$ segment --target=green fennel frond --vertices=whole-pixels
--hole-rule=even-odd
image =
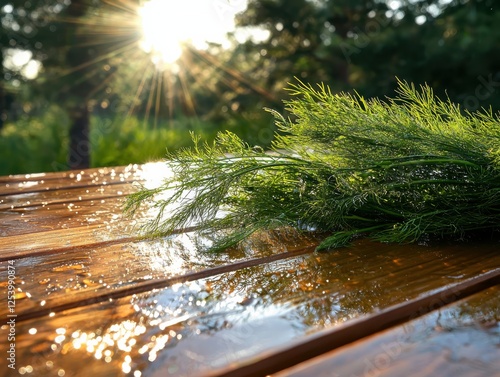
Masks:
[[[291,99],[285,102],[287,109],[293,116],[293,122],[272,110],[279,130],[269,151],[250,146],[231,132],[221,132],[213,144],[204,144],[193,135],[194,147],[166,156],[174,175],[156,189],[142,189],[128,197],[125,211],[132,214],[146,201],[151,201],[159,214],[143,226],[147,235],[165,235],[194,226],[201,231],[221,235],[214,248],[221,249],[235,245],[256,232],[290,227],[302,231],[316,230],[328,235],[317,249],[328,249],[347,245],[354,236],[363,235],[386,242],[415,242],[430,237],[458,239],[483,231],[497,232],[500,222],[500,116],[488,112],[464,114],[458,105],[437,98],[428,86],[416,88],[411,84],[400,82],[396,97],[385,101],[374,99],[368,100],[357,94],[333,94],[324,84],[316,87],[299,82],[288,87]]]

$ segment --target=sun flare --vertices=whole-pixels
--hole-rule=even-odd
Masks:
[[[231,2],[231,4],[224,0],[185,0],[181,1],[165,0],[150,0],[143,5],[139,12],[142,23],[142,39],[141,46],[143,50],[152,55],[154,61],[157,65],[174,63],[181,57],[184,43],[189,43],[198,48],[205,48],[207,42],[225,43],[226,33],[234,29],[234,15],[244,9],[246,1]]]

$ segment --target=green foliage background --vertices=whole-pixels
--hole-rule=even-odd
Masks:
[[[51,106],[44,114],[34,118],[26,116],[14,123],[7,123],[0,131],[0,149],[2,157],[2,162],[0,165],[0,175],[6,175],[14,173],[24,173],[50,171],[54,170],[52,163],[64,165],[67,157],[67,127],[68,123],[67,114],[55,106]]]
[[[214,44],[205,52],[187,46],[176,73],[159,74],[151,60],[136,45],[127,56],[120,47],[136,44],[140,36],[130,17],[135,11],[96,0],[74,0],[8,1],[0,9],[0,62],[14,49],[28,51],[43,64],[43,70],[35,80],[29,80],[18,70],[0,63],[0,174],[25,173],[67,168],[70,127],[81,114],[89,110],[91,166],[114,165],[143,162],[164,157],[166,148],[174,150],[190,143],[189,131],[193,130],[208,140],[213,140],[216,130],[230,130],[252,145],[269,146],[276,128],[271,117],[263,108],[273,108],[287,115],[283,101],[289,97],[283,89],[296,77],[310,84],[325,83],[334,93],[355,91],[369,98],[392,97],[397,86],[396,77],[418,85],[426,83],[442,98],[448,97],[465,111],[491,107],[494,112],[500,110],[500,8],[496,0],[402,0],[398,2],[366,0],[248,0],[247,10],[236,17],[239,27],[252,31],[257,28],[268,32],[268,38],[242,41],[231,35],[234,44],[229,50]]]
[[[138,116],[118,117],[99,115],[94,115],[91,119],[90,143],[92,167],[128,165],[130,163],[144,163],[165,158],[167,150],[172,151],[191,146],[192,144],[190,133],[194,132],[206,141],[214,140],[221,126],[214,122],[204,121],[194,118],[180,118],[156,127],[151,122],[145,123],[143,118]],[[35,117],[24,116],[15,123],[7,123],[0,131],[0,148],[1,154],[0,175],[66,170],[67,166],[69,121],[66,111],[54,105]],[[275,128],[271,120],[266,128],[242,118],[228,122],[225,128],[231,130],[253,144],[270,144]]]

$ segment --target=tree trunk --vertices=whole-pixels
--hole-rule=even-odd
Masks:
[[[69,88],[69,93],[70,102],[68,110],[70,118],[71,124],[69,135],[70,140],[68,160],[68,164],[71,169],[82,169],[90,167],[90,159],[89,120],[88,96],[92,88],[91,84],[87,82],[76,84],[72,84]],[[67,27],[72,43],[66,54],[66,60],[71,70],[75,71],[73,75],[84,75],[85,72],[77,68],[90,59],[89,54],[89,49],[84,47],[86,45],[88,36],[81,32],[80,27],[82,26],[74,21],[81,19],[86,13],[90,2],[85,0],[73,0],[68,7],[67,13],[69,20]]]
[[[3,59],[3,51],[0,47],[0,131],[3,127],[7,116],[7,106],[6,95],[4,87],[6,80],[2,79],[4,78]]]
[[[82,169],[90,167],[90,150],[89,127],[89,112],[88,107],[86,104],[74,109],[70,113],[71,120],[69,153],[68,160],[69,169]]]

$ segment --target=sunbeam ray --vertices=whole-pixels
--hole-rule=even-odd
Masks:
[[[147,102],[146,106],[146,110],[143,123],[143,127],[147,129],[147,126],[153,101],[153,98],[156,91],[157,80],[156,80],[159,74],[159,70],[154,70],[153,77],[152,75],[150,88]]]
[[[127,117],[131,116],[135,107],[138,102],[140,95],[142,92],[144,88],[146,82],[148,78],[148,70],[146,69],[142,71],[142,79],[141,79],[136,91],[128,112]],[[148,63],[149,66],[152,63]]]
[[[158,77],[158,81],[156,98],[155,107],[155,112],[154,125],[153,127],[156,131],[157,126],[159,113],[161,104],[161,96],[163,85],[163,75],[159,74]]]

